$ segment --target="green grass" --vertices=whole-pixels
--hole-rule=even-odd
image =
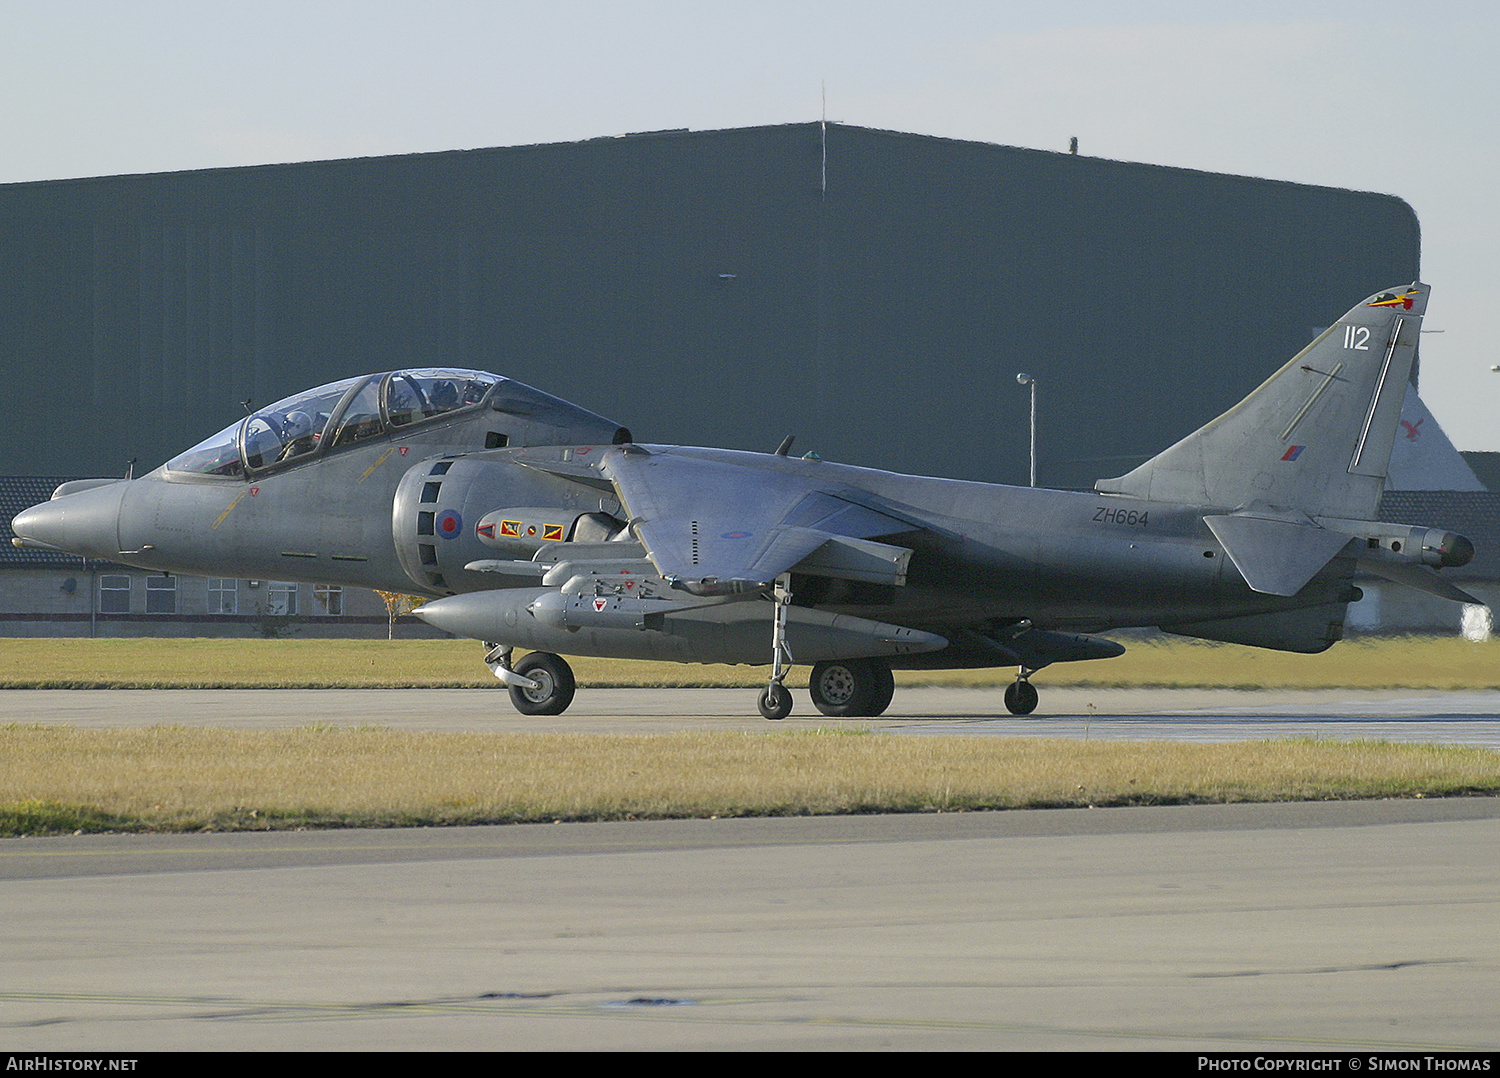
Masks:
[[[0,640],[0,688],[396,688],[493,686],[478,642],[457,640],[386,641],[380,640],[141,639],[15,638]],[[1477,645],[1456,637],[1415,636],[1348,641],[1314,657],[1179,639],[1128,644],[1127,654],[1116,659],[1051,666],[1037,676],[1038,683],[1052,686],[1210,688],[1401,688],[1443,690],[1500,688],[1500,640]],[[748,687],[765,683],[765,668],[697,665],[581,658],[572,660],[580,685],[598,687]],[[898,684],[996,687],[1012,680],[1011,667],[987,670],[898,672]],[[797,671],[805,685],[806,669]]]
[[[1478,795],[1500,795],[1500,753],[1471,748],[1309,740],[1211,745],[949,737],[899,737],[847,729],[752,734],[711,732],[635,735],[418,733],[380,729],[316,727],[269,731],[166,727],[90,731],[51,724],[0,727],[0,835],[30,835],[111,831],[176,831],[456,825],[575,820],[977,811],[1021,808]]]

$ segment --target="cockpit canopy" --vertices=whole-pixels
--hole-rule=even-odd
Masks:
[[[532,388],[493,374],[472,370],[435,368],[406,370],[351,378],[296,394],[258,411],[170,460],[165,471],[205,476],[239,477],[261,473],[478,407],[502,384],[506,391],[491,402],[496,411],[516,411],[512,398],[521,397],[533,403],[527,414],[538,409],[596,427],[609,422]],[[628,440],[629,434],[620,428],[613,433]]]

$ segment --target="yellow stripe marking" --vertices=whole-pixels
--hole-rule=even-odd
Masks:
[[[249,491],[243,491],[230,503],[213,523],[210,529],[217,529],[219,526],[229,514],[244,498]]]
[[[394,451],[394,447],[389,448],[374,461],[366,471],[359,476],[356,482],[361,483],[366,479],[391,456]]]

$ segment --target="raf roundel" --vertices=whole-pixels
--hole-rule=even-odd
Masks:
[[[453,539],[462,533],[462,518],[458,512],[450,509],[439,514],[435,521],[437,534],[445,539]]]

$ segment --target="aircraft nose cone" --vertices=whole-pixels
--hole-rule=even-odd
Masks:
[[[42,548],[56,548],[63,514],[50,503],[42,503],[24,510],[12,519],[12,529],[16,536],[15,545]]]
[[[459,595],[430,601],[412,611],[415,615],[437,628],[456,635],[487,639],[486,633],[492,635],[500,620],[498,616],[486,616],[489,612],[484,609],[487,604],[478,596],[491,596],[489,592],[473,595]]]
[[[118,556],[118,518],[125,482],[52,499],[24,510],[12,520],[12,529],[22,545],[54,549],[93,558],[114,559]]]

